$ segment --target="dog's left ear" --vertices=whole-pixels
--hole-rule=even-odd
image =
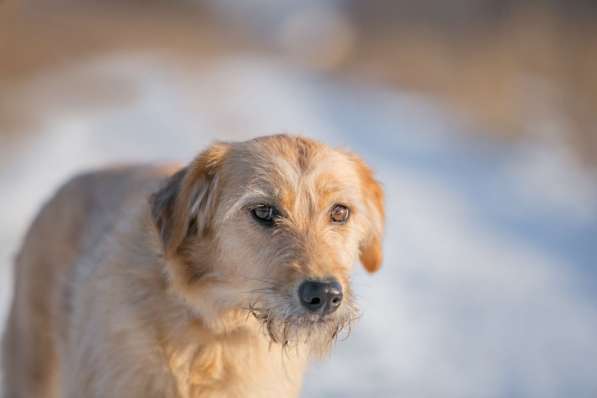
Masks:
[[[195,158],[192,163],[169,178],[164,186],[150,197],[149,201],[153,220],[157,228],[164,247],[164,252],[167,257],[176,255],[184,240],[191,234],[204,234],[210,225],[217,200],[219,177],[218,172],[230,148],[229,144],[215,144]]]
[[[383,190],[380,184],[374,177],[372,170],[356,155],[349,153],[349,156],[357,169],[361,184],[361,188],[365,203],[365,207],[367,212],[366,216],[369,221],[369,225],[365,236],[360,244],[360,260],[365,269],[372,274],[380,269],[383,259],[382,244],[384,228],[384,195]]]

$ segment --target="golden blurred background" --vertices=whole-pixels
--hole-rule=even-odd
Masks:
[[[190,64],[239,52],[276,56],[304,67],[397,88],[425,93],[441,98],[471,125],[471,129],[514,139],[521,137],[545,139],[555,135],[563,144],[572,146],[582,162],[594,165],[597,157],[597,3],[589,0],[549,0],[526,2],[507,0],[422,0],[415,2],[403,0],[339,1],[280,1],[254,0],[245,2],[194,0],[183,1],[35,0],[5,0],[0,3],[0,127],[4,135],[27,123],[35,123],[36,110],[18,100],[21,85],[40,72],[102,54],[136,50],[149,52]],[[102,101],[111,95],[110,87],[90,87],[83,101]]]

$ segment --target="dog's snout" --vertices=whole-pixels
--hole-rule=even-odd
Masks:
[[[322,281],[306,280],[299,287],[298,294],[302,305],[311,312],[317,312],[322,311],[325,315],[334,312],[340,305],[343,298],[342,287],[336,280],[328,281]]]

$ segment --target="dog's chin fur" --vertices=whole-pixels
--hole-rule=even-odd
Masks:
[[[304,345],[310,348],[309,354],[319,357],[323,357],[328,354],[336,341],[340,338],[347,337],[350,333],[352,324],[359,316],[359,310],[352,300],[347,300],[336,313],[325,315],[318,313],[310,313],[293,304],[286,304],[281,299],[277,306],[265,306],[258,301],[250,305],[248,311],[262,326],[262,331],[270,340],[272,344],[280,344],[285,349],[296,349]]]

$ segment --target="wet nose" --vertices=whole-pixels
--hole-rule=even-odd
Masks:
[[[311,312],[321,312],[325,314],[334,313],[341,304],[343,297],[342,288],[340,284],[335,280],[324,281],[306,280],[299,285],[298,293],[302,306]]]

